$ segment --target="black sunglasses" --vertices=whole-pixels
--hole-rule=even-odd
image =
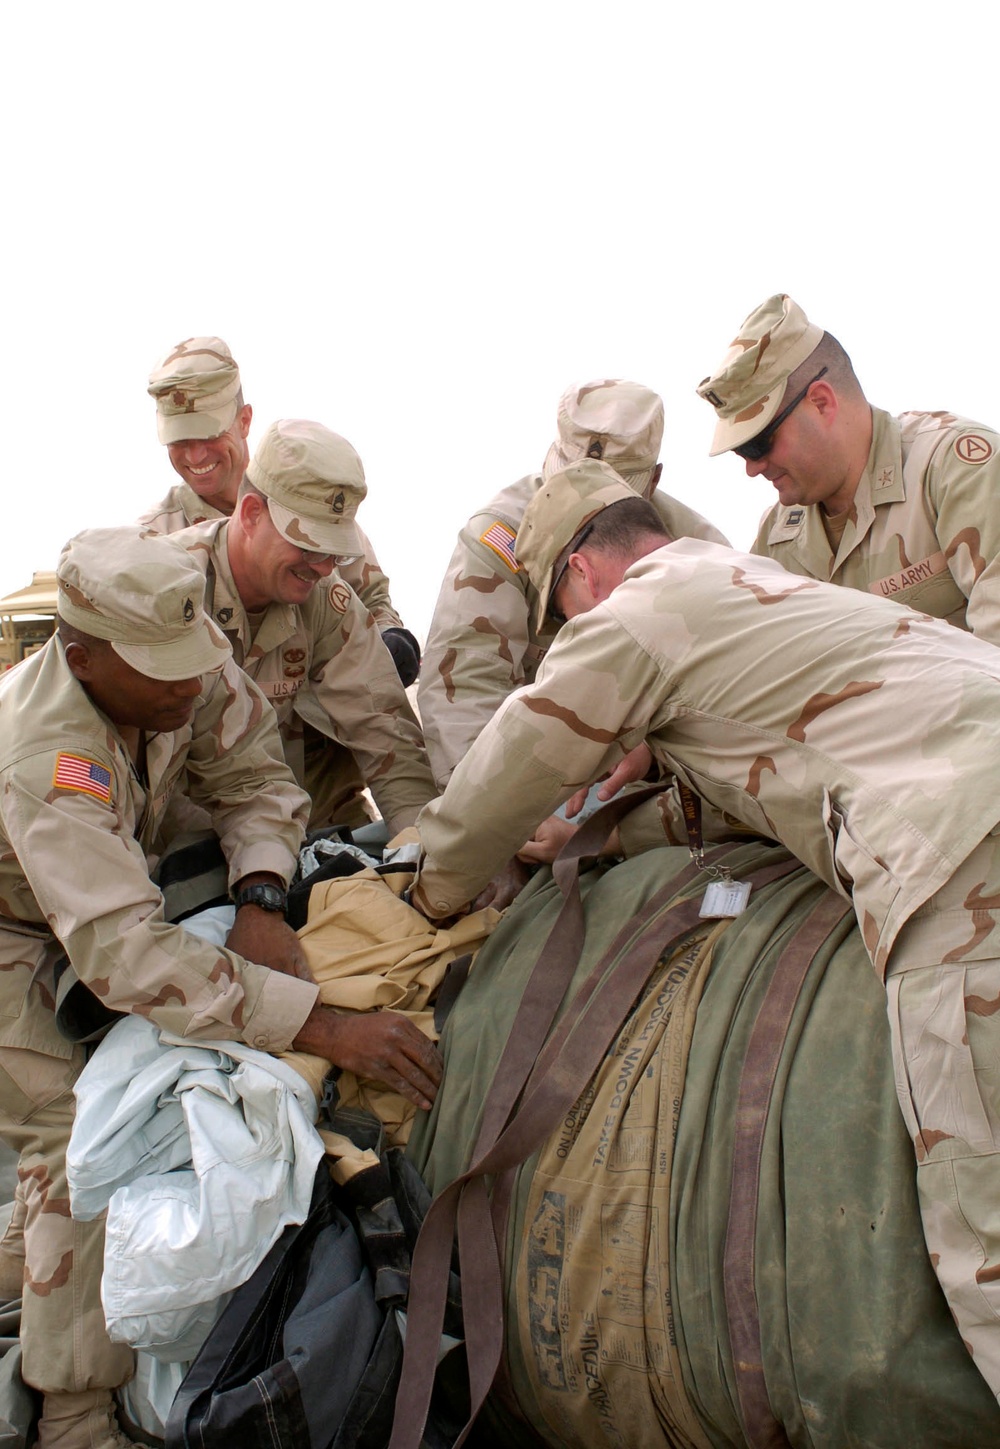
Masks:
[[[567,570],[570,556],[577,551],[593,530],[594,525],[591,521],[571,541],[565,551],[565,560],[555,576],[549,593],[546,613],[556,624],[560,626],[566,623],[565,616],[559,611],[554,602],[556,592]]]
[[[824,366],[778,415],[773,419],[768,427],[745,443],[735,447],[731,450],[742,459],[749,461],[759,461],[769,453],[773,445],[774,436],[781,425],[805,397],[812,385],[826,374],[828,368]]]

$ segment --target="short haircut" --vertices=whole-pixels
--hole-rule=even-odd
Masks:
[[[864,396],[849,356],[844,348],[832,334],[825,332],[819,344],[806,359],[788,378],[784,396],[790,398],[807,386],[824,366],[827,371],[827,381],[840,393]]]
[[[266,495],[259,490],[250,480],[248,476],[244,473],[243,477],[238,487],[237,494],[238,500],[246,496],[251,495],[267,501]]]
[[[89,634],[70,624],[57,613],[56,620],[56,630],[65,650],[71,644],[78,644],[90,650],[100,650],[104,645],[110,647],[107,641]]]
[[[597,548],[617,555],[629,553],[635,545],[649,535],[662,537],[665,543],[672,541],[656,509],[648,500],[638,497],[623,499],[609,505],[591,520],[589,535],[585,542]]]

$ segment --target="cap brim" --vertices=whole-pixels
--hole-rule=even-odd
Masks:
[[[747,409],[742,410],[736,417],[728,419],[718,417],[709,457],[717,456],[749,441],[763,431],[778,412],[785,392],[787,379],[783,379],[781,388],[765,396]]]
[[[628,460],[621,458],[604,459],[599,460],[607,463],[628,485],[634,491],[645,498],[655,471],[656,461],[642,466],[622,467]],[[587,460],[583,457],[569,459],[560,450],[557,444],[553,442],[546,456],[542,470],[542,477],[547,482],[553,475]]]
[[[553,569],[550,573],[541,591],[540,589],[536,615],[536,629],[540,632],[545,628],[548,621],[547,617],[549,600],[551,594]]]
[[[204,441],[217,437],[231,428],[237,416],[238,404],[236,400],[212,411],[203,410],[165,415],[157,409],[157,423],[158,437],[161,444],[168,445],[191,440]]]
[[[648,500],[649,494],[656,466],[635,470],[620,471],[612,462],[610,466],[620,473],[619,475],[629,488],[639,496]]]
[[[184,631],[182,637],[162,642],[139,644],[110,640],[111,646],[121,659],[143,675],[159,681],[168,682],[189,679],[221,670],[231,653],[228,641],[215,624],[206,617],[199,628]]]
[[[320,520],[297,513],[268,497],[267,504],[272,521],[280,534],[291,544],[306,551],[346,558],[356,558],[364,552],[357,527],[353,520]]]
[[[553,443],[550,447],[543,464],[542,477],[547,481],[552,475],[565,469],[568,465],[561,455],[557,443]]]
[[[548,615],[549,604],[556,588],[566,574],[574,539],[558,554],[539,593],[539,600],[535,626],[539,632],[547,626],[561,627],[554,618],[550,619]]]

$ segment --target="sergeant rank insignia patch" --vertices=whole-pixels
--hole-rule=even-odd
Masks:
[[[108,769],[94,761],[66,752],[60,752],[57,757],[53,779],[53,787],[89,794],[105,803],[110,803],[112,775]]]
[[[516,531],[506,524],[497,519],[480,537],[480,541],[488,546],[515,573],[519,572],[520,568],[514,553],[514,544],[516,537]]]

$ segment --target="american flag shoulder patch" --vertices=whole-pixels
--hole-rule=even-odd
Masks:
[[[516,537],[516,530],[496,519],[480,537],[480,541],[494,551],[515,574],[521,570],[514,553],[514,545]]]
[[[92,760],[67,752],[60,752],[57,756],[53,778],[53,787],[86,793],[105,803],[110,803],[112,774],[107,768]]]

